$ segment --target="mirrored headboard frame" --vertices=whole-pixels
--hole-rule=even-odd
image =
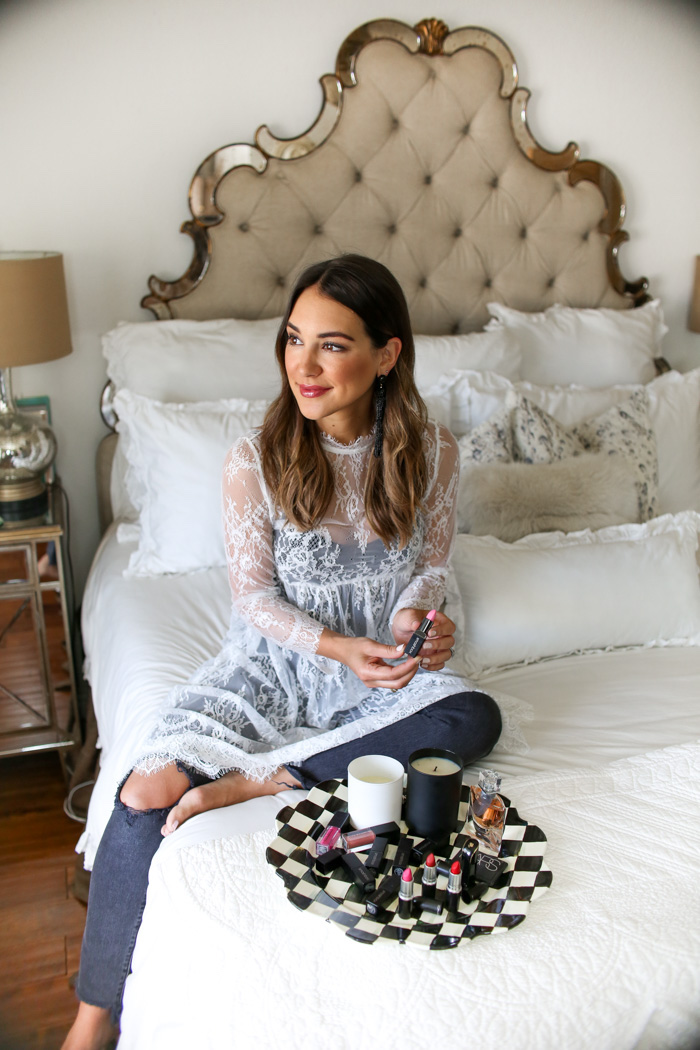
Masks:
[[[450,30],[435,18],[412,27],[395,20],[376,20],[358,28],[341,44],[334,73],[320,78],[324,104],[310,129],[293,139],[276,138],[265,124],[257,130],[254,144],[235,143],[214,151],[197,169],[189,191],[191,218],[180,227],[193,241],[193,258],[184,274],[172,282],[152,275],[142,304],[159,319],[225,316],[260,317],[280,315],[296,274],[308,263],[349,250],[365,252],[389,264],[405,288],[415,330],[430,334],[481,329],[487,319],[486,302],[494,299],[520,309],[538,310],[559,301],[576,306],[632,307],[649,300],[647,279],[625,280],[617,256],[628,235],[624,229],[625,201],[621,185],[609,167],[582,157],[573,141],[557,154],[538,145],[527,124],[528,90],[520,87],[514,55],[498,36],[477,26]],[[471,114],[476,93],[482,101]]]

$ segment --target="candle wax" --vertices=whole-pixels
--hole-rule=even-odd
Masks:
[[[420,772],[440,776],[449,775],[458,772],[460,767],[454,762],[443,757],[427,755],[419,757],[411,762],[412,767]]]

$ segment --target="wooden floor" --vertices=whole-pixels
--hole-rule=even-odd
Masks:
[[[68,978],[77,971],[86,908],[70,895],[76,857],[74,848],[83,826],[65,816],[62,806],[66,788],[57,752],[0,758],[0,1050],[52,1050],[59,1048],[76,1012],[76,1000]]]

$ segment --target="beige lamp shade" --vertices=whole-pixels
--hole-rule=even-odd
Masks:
[[[696,256],[694,280],[691,298],[690,309],[688,323],[688,328],[692,331],[700,333],[700,256]]]
[[[0,252],[0,368],[8,368],[46,362],[65,356],[72,351],[62,254],[53,252]]]

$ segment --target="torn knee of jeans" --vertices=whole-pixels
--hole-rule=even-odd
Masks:
[[[119,784],[116,792],[114,804],[116,809],[125,813],[128,826],[133,826],[134,821],[139,817],[155,814],[159,815],[161,819],[165,820],[168,814],[175,804],[161,808],[157,807],[142,809],[137,809],[129,806],[121,800],[121,792],[131,774],[129,771]],[[189,775],[187,770],[181,770]]]

